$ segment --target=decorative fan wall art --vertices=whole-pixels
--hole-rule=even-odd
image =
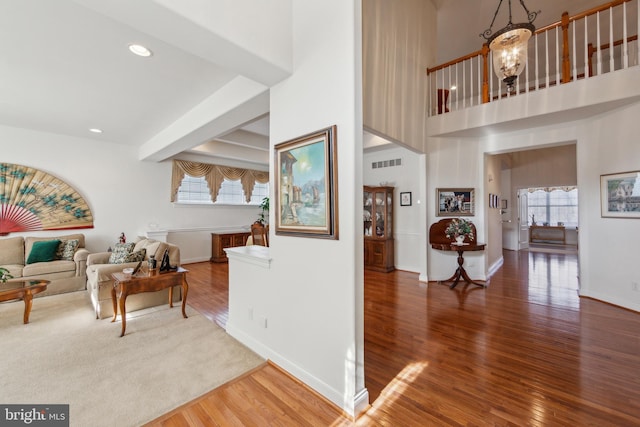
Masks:
[[[55,177],[39,170],[24,166],[5,163],[0,163],[0,235],[6,235],[12,232],[88,228],[93,228],[93,217],[88,205],[78,192],[66,183]]]

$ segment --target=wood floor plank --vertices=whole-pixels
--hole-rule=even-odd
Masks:
[[[577,255],[504,250],[504,264],[492,277],[488,288],[458,286],[453,290],[439,283],[419,283],[417,274],[400,271],[389,273],[365,272],[365,382],[372,406],[354,423],[343,415],[339,409],[273,365],[267,364],[150,423],[154,426],[246,425],[375,426],[640,426],[640,314],[578,295]],[[199,263],[188,265],[190,289],[189,304],[208,318],[224,327],[228,318],[228,266],[224,264]]]

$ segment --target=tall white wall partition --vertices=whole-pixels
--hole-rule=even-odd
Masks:
[[[277,144],[336,124],[338,175],[337,181],[339,238],[335,240],[280,235],[271,233],[268,261],[263,257],[245,268],[230,261],[230,309],[227,331],[313,388],[342,408],[347,414],[356,415],[368,405],[368,394],[364,385],[363,334],[363,240],[361,202],[362,184],[361,25],[361,2],[350,0],[293,0],[292,24],[293,46],[293,75],[271,88],[270,132],[271,150]],[[271,225],[277,208],[273,206],[270,213]],[[274,166],[272,159],[272,182]]]

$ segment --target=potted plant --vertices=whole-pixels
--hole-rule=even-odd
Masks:
[[[472,232],[471,222],[461,218],[457,218],[452,220],[449,224],[445,230],[446,238],[455,238],[458,244],[462,244],[466,236],[470,241],[474,241],[473,230]]]
[[[269,197],[265,197],[260,204],[259,207],[261,209],[257,222],[264,225],[268,220],[269,204]]]
[[[13,278],[13,277],[7,269],[0,267],[0,282],[3,283],[4,283],[9,279]]]

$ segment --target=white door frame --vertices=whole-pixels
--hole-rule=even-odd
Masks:
[[[529,248],[529,236],[528,213],[528,189],[524,188],[524,189],[517,189],[518,213],[517,223],[518,235],[518,250],[527,249]]]

